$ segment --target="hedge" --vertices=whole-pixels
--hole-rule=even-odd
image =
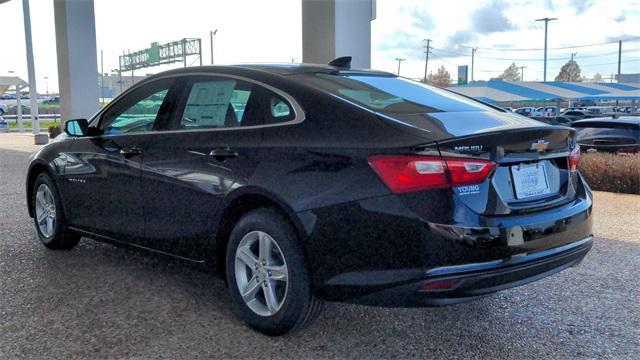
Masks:
[[[635,194],[640,194],[640,154],[618,155],[603,153],[583,153],[580,160],[579,169],[584,178],[593,190],[612,192]]]

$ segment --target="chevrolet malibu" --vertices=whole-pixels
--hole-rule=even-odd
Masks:
[[[573,129],[547,125],[453,93],[382,72],[351,69],[344,58],[327,65],[251,65],[199,67],[163,72],[136,84],[89,119],[67,120],[64,134],[32,156],[26,182],[28,208],[40,240],[50,249],[71,249],[84,237],[145,249],[194,262],[211,264],[225,281],[238,314],[250,327],[270,335],[284,334],[311,322],[320,311],[324,300],[387,306],[438,306],[462,302],[534,281],[580,263],[592,246],[592,194],[577,169],[580,154]]]

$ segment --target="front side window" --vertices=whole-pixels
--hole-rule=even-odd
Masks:
[[[140,87],[124,97],[107,110],[102,117],[99,127],[104,135],[115,135],[151,131],[161,118],[166,115],[166,109],[163,105],[173,81],[169,79],[159,81]]]

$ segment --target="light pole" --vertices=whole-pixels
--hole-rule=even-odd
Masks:
[[[397,74],[399,77],[400,73],[401,62],[407,60],[404,58],[395,58],[396,61],[398,61],[398,67]]]
[[[48,81],[49,77],[47,76],[46,76],[43,78],[45,79],[46,89],[46,94],[48,97],[49,93]]]
[[[218,30],[218,29],[213,30],[215,31],[210,31],[210,42],[211,60],[211,65],[215,64],[214,63],[214,53],[213,40]]]
[[[568,73],[568,82],[571,82],[572,80],[572,67],[570,67]],[[571,66],[573,66],[574,58],[576,54],[577,56],[577,52],[575,53],[571,53],[571,58],[570,63],[571,61]]]
[[[519,67],[521,71],[521,81],[524,82],[524,69],[528,67],[525,66],[521,66]]]
[[[544,21],[545,23],[545,31],[544,52],[544,73],[543,82],[546,82],[547,66],[547,43],[548,23],[550,21],[557,20],[557,18],[551,18],[545,17],[547,18],[537,19],[534,21]]]

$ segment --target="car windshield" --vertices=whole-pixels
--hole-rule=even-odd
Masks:
[[[401,113],[405,114],[418,113],[449,112],[484,111],[496,110],[482,103],[445,90],[400,77],[354,74],[333,75],[319,73],[310,77],[310,82],[314,85],[337,96],[357,103],[374,111],[385,113]]]

